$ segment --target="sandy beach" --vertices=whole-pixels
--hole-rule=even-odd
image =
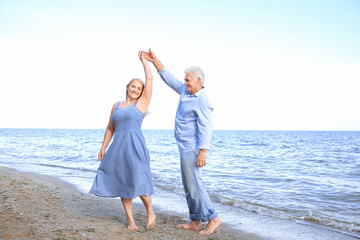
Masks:
[[[224,224],[210,236],[201,236],[195,231],[190,230],[176,229],[176,225],[187,222],[183,218],[173,213],[159,211],[154,205],[157,216],[157,224],[155,230],[145,231],[146,219],[146,213],[144,207],[138,203],[134,203],[134,215],[139,231],[131,231],[127,229],[126,217],[123,208],[119,199],[106,199],[79,192],[75,187],[56,178],[30,173],[19,172],[8,168],[0,167],[0,239],[7,239],[166,239],[242,239],[249,240],[264,239],[258,236],[234,230]]]

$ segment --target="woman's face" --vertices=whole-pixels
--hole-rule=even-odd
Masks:
[[[128,94],[128,97],[131,99],[138,99],[141,95],[143,87],[143,85],[140,81],[136,80],[133,80],[128,86],[127,90]]]

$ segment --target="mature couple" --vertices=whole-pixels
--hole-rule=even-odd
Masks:
[[[164,66],[150,49],[149,52],[139,51],[139,57],[143,65],[146,79],[144,84],[140,79],[132,79],[126,87],[126,101],[115,103],[112,109],[109,122],[105,132],[104,140],[98,157],[101,162],[90,193],[104,197],[120,197],[127,215],[128,229],[137,230],[132,214],[132,199],[139,196],[147,210],[147,222],[146,229],[149,230],[155,227],[156,216],[153,210],[151,197],[153,193],[152,178],[150,168],[150,158],[141,129],[141,125],[151,99],[153,77],[148,62],[152,62],[165,83],[180,95],[180,99],[176,114],[175,127],[175,135],[180,154],[182,180],[190,215],[190,223],[176,227],[197,230],[202,235],[210,235],[222,224],[214,209],[201,179],[202,173],[202,167],[206,165],[206,153],[210,146],[212,131],[212,106],[204,90],[204,75],[200,67],[191,67],[186,69],[184,82],[177,80]],[[208,222],[206,228],[202,230],[202,222]],[[113,143],[107,148],[113,136]]]

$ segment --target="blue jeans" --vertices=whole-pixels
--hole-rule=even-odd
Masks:
[[[203,184],[202,179],[202,169],[196,166],[196,162],[197,154],[193,151],[188,152],[180,154],[181,164],[181,168],[182,180],[185,192],[187,202],[189,210],[190,220],[201,220],[202,222],[206,222],[213,219],[217,217],[217,214],[214,209],[211,202],[208,194]]]

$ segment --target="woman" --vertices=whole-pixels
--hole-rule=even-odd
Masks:
[[[147,230],[154,228],[156,216],[153,210],[151,196],[153,193],[152,178],[150,170],[150,160],[148,150],[145,144],[145,140],[141,130],[141,124],[146,114],[152,93],[152,87],[153,77],[149,66],[143,55],[143,51],[139,51],[139,56],[144,68],[146,79],[145,84],[139,79],[132,79],[126,87],[126,101],[115,103],[112,109],[110,119],[105,134],[102,146],[98,158],[101,162],[95,179],[92,187],[89,193],[104,197],[120,197],[127,215],[128,229],[133,230],[137,230],[132,214],[132,199],[139,196],[143,203],[147,211]],[[106,153],[105,151],[114,135],[113,141]]]

